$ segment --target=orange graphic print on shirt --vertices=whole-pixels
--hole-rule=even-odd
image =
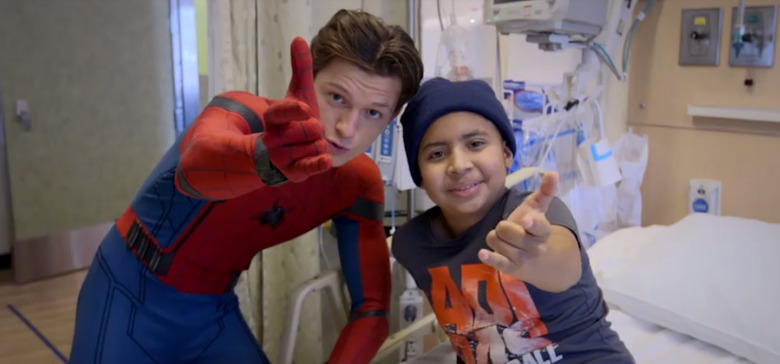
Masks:
[[[467,364],[547,362],[554,363],[563,358],[554,352],[557,346],[541,335],[547,334],[547,328],[542,321],[525,284],[516,278],[499,272],[492,267],[482,264],[461,265],[461,287],[456,286],[448,267],[444,266],[429,269],[431,280],[431,304],[441,327],[449,337],[458,356]]]

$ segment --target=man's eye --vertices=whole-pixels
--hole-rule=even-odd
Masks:
[[[381,119],[382,115],[381,112],[380,112],[376,110],[369,110],[369,112],[368,113],[370,118],[375,119]]]

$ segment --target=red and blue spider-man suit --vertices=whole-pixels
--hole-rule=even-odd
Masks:
[[[350,319],[329,359],[328,363],[368,363],[387,335],[390,288],[389,256],[383,228],[383,186],[377,166],[363,154],[339,168],[331,168],[313,90],[310,53],[303,39],[296,39],[292,44],[294,76],[286,99],[271,100],[242,92],[229,92],[216,97],[155,167],[130,206],[102,242],[79,295],[71,363],[268,363],[242,318],[233,289],[236,278],[258,251],[288,241],[332,219],[335,223],[343,272],[352,300]]]

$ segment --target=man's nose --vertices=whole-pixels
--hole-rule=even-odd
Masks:
[[[337,123],[336,128],[340,136],[344,138],[350,138],[354,136],[359,118],[359,113],[357,110],[349,109],[341,114]]]

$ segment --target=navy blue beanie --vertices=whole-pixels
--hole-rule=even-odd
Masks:
[[[443,78],[434,78],[422,84],[416,95],[407,105],[401,119],[406,154],[412,178],[417,186],[421,186],[421,176],[418,164],[418,158],[419,146],[426,130],[436,119],[450,113],[464,111],[476,113],[493,122],[513,154],[516,153],[516,143],[511,124],[504,108],[492,89],[486,82],[479,80],[459,81],[453,82]]]

